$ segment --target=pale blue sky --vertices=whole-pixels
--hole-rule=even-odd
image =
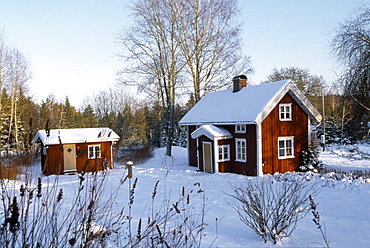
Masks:
[[[51,93],[55,95],[57,99],[63,99],[68,96],[73,105],[78,106],[83,98],[96,92],[107,88],[115,84],[115,73],[123,66],[113,54],[119,50],[114,44],[114,34],[121,28],[130,24],[127,13],[126,5],[129,1],[111,0],[0,0],[0,27],[4,32],[8,42],[11,46],[16,47],[30,59],[34,76],[30,84],[31,92],[39,103]],[[239,0],[239,4],[242,8],[240,19],[244,24],[243,39],[245,47],[245,54],[251,56],[252,65],[255,69],[255,74],[250,77],[251,84],[256,84],[265,79],[272,69],[293,66],[309,69],[313,75],[322,75],[329,84],[336,79],[334,71],[336,64],[329,56],[328,44],[333,34],[332,30],[339,22],[343,22],[363,2],[348,0]]]

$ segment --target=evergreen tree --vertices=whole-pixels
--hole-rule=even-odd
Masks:
[[[98,127],[98,121],[95,115],[94,110],[90,104],[87,105],[82,113],[82,127],[90,128],[97,127]]]
[[[165,123],[164,123],[162,118],[163,114],[163,111],[161,106],[159,102],[155,102],[149,109],[147,113],[147,124],[148,122],[147,130],[147,134],[148,140],[151,145],[155,147],[163,147],[165,141],[164,132],[164,127]]]
[[[58,128],[62,128],[63,118],[63,111],[64,109],[63,104],[59,103],[56,101],[54,96],[50,95],[44,100],[42,100],[42,102],[39,106],[38,118],[36,119],[35,123],[35,127],[38,129],[44,129],[47,122],[49,122],[49,127],[53,129]]]
[[[75,107],[72,106],[69,101],[68,97],[67,95],[63,108],[63,122],[62,127],[65,128],[74,128],[78,127],[77,114]]]
[[[134,113],[132,120],[132,123],[135,128],[134,129],[136,135],[135,136],[134,141],[135,139],[135,144],[138,145],[142,146],[147,144],[148,142],[146,132],[148,123],[146,118],[148,110],[146,107],[141,107],[143,108],[138,108]]]
[[[303,159],[303,166],[301,166],[298,168],[302,171],[309,171],[318,172],[322,167],[322,163],[319,159],[319,152],[317,147],[315,146],[310,146],[306,151],[302,151]]]
[[[9,128],[8,126],[9,124],[9,119],[8,115],[10,106],[10,102],[9,97],[5,89],[3,89],[1,93],[2,111],[0,117],[0,145],[1,145],[0,149],[1,151],[5,151],[6,150],[7,140],[9,136],[8,132]]]
[[[131,146],[134,142],[133,143],[135,132],[134,134],[134,130],[132,130],[132,113],[131,108],[129,104],[125,104],[123,111],[118,113],[116,120],[114,123],[114,129],[118,131],[118,134],[121,138],[121,142],[122,146]]]

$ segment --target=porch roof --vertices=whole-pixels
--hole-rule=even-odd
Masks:
[[[191,137],[194,139],[198,138],[204,135],[205,136],[212,140],[217,139],[215,138],[222,139],[229,139],[233,137],[231,133],[225,129],[220,127],[217,127],[213,125],[203,125],[201,126],[191,133]]]

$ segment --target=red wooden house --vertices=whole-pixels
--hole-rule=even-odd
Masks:
[[[41,155],[41,163],[42,171],[45,175],[56,174],[60,174],[74,172],[85,172],[101,170],[113,168],[113,155],[112,148],[114,143],[119,140],[119,136],[112,130],[108,128],[78,128],[74,129],[61,129],[39,130],[36,134],[33,140],[33,143],[40,143]]]
[[[199,171],[214,172],[231,172],[255,176],[278,172],[283,173],[296,170],[302,163],[302,152],[308,148],[310,141],[310,131],[311,121],[317,122],[321,121],[321,116],[318,112],[291,80],[286,80],[245,87],[247,78],[243,75],[233,78],[234,87],[231,89],[209,93],[202,98],[178,123],[182,126],[186,126],[188,134],[188,157],[189,165],[198,167]]]

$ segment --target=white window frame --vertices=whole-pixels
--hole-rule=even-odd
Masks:
[[[235,161],[242,162],[246,162],[247,160],[247,148],[246,139],[240,138],[236,138],[235,140],[235,144],[236,156]],[[244,143],[244,147],[243,148],[243,144],[242,146],[243,142]]]
[[[292,121],[292,104],[290,103],[285,103],[283,104],[279,104],[279,120],[282,121]]]
[[[279,159],[283,159],[294,158],[294,136],[286,136],[284,137],[278,137],[278,157]]]
[[[246,124],[236,124],[235,127],[235,133],[246,133]]]
[[[218,162],[221,162],[230,161],[230,146],[229,144],[227,145],[219,145],[218,148]]]
[[[100,145],[88,145],[88,159],[92,159],[101,158],[101,149]],[[90,148],[92,148],[92,151],[90,151]],[[98,155],[97,153],[98,150]],[[97,148],[99,149],[96,149]]]

